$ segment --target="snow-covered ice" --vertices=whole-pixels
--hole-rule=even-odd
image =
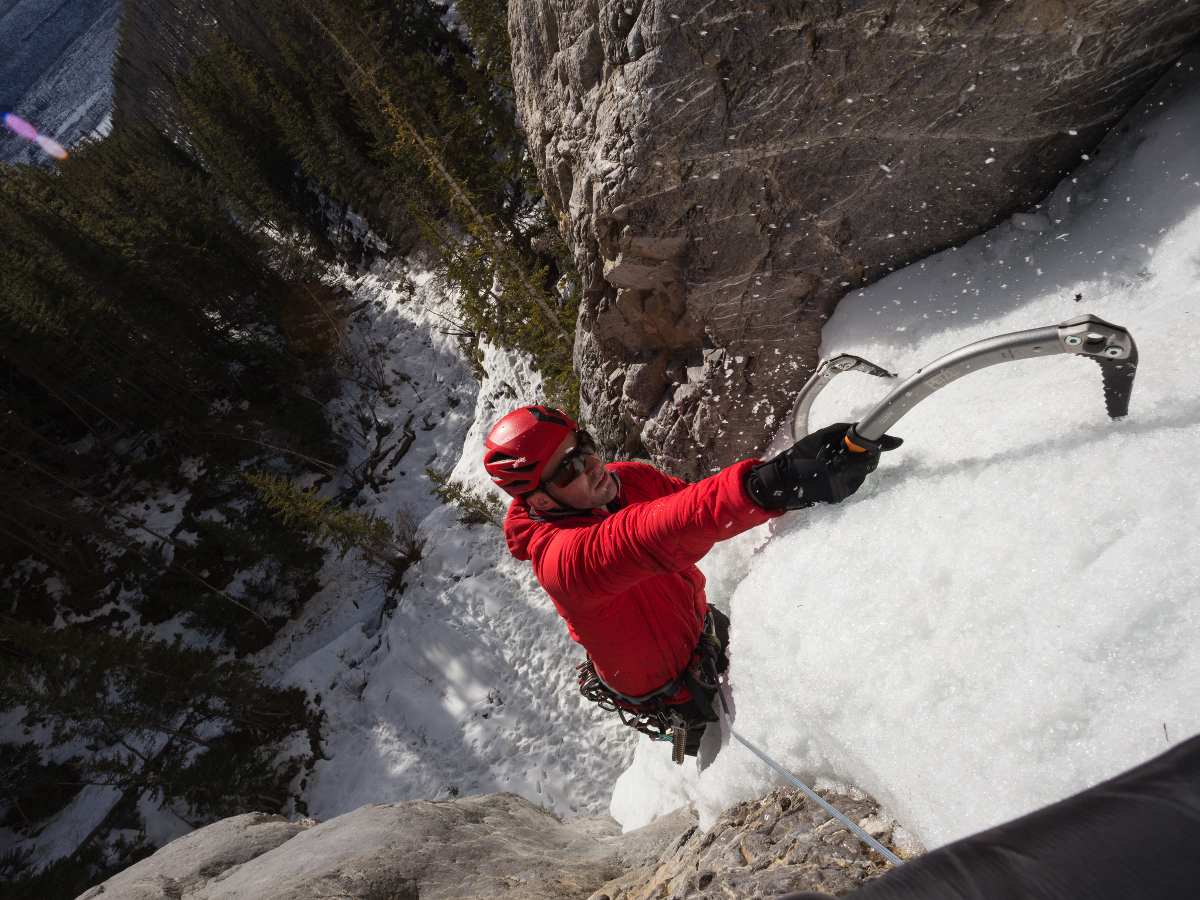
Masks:
[[[1195,385],[1200,349],[1200,56],[1188,56],[1035,211],[1050,227],[1030,230],[1028,217],[897,272],[844,300],[824,330],[822,353],[852,352],[904,375],[975,339],[1061,322],[1088,311],[1128,328],[1139,344],[1140,364],[1128,418],[1113,422],[1105,414],[1099,367],[1068,356],[1001,365],[956,381],[920,405],[892,429],[906,440],[853,499],[787,516],[733,547],[721,546],[700,565],[722,588],[732,570],[749,572],[732,592],[732,681],[738,730],[798,775],[823,786],[854,786],[869,793],[930,848],[1065,797],[1157,754],[1200,731],[1200,518],[1200,406]],[[669,751],[647,745],[618,783],[612,808],[628,829],[667,811],[681,795],[698,803],[704,826],[729,804],[763,794],[779,781],[741,746],[727,746],[702,774],[673,774],[656,759]],[[831,384],[813,405],[811,427],[860,418],[896,384],[848,373]],[[678,790],[663,788],[662,778],[677,778]]]

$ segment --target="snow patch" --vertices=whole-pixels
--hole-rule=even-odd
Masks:
[[[309,815],[327,819],[369,803],[446,798],[508,789],[561,815],[605,812],[616,777],[631,759],[635,735],[579,697],[574,666],[584,657],[526,563],[511,558],[498,527],[459,525],[457,509],[442,507],[431,497],[426,465],[472,489],[498,493],[482,466],[484,439],[498,418],[519,406],[542,401],[541,379],[525,356],[485,344],[482,349],[483,382],[477,383],[455,337],[453,297],[441,279],[412,260],[408,265],[379,263],[365,277],[344,276],[351,309],[360,309],[362,337],[379,348],[387,385],[375,412],[397,428],[410,416],[416,440],[386,480],[358,495],[359,509],[387,516],[406,503],[420,511],[425,557],[405,574],[403,592],[391,600],[352,557],[328,562],[322,571],[323,588],[257,659],[281,683],[303,687],[324,713],[322,753],[300,790]],[[349,385],[338,407],[349,417],[356,405],[379,398]],[[367,452],[356,446],[348,467],[360,466]]]

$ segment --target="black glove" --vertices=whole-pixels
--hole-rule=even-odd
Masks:
[[[783,454],[805,459],[814,460],[822,457],[822,451],[828,448],[836,449],[843,445],[843,440],[851,426],[851,423],[838,423],[826,427],[810,434],[798,441],[788,450]]]
[[[883,451],[895,449],[903,443],[902,439],[884,435],[877,441],[867,441],[850,430],[838,440],[826,443],[819,452],[817,460],[826,462],[833,500],[829,501],[837,503],[856,492],[863,483],[867,475],[875,471]]]
[[[882,452],[900,447],[902,439],[884,435],[877,441],[867,441],[854,435],[850,438],[862,452],[853,452],[846,444],[846,437],[852,426],[847,423],[839,423],[818,431],[795,443],[793,447],[771,460],[750,468],[745,480],[746,491],[756,504],[766,509],[802,509],[819,502],[837,503],[854,493],[862,484],[866,476],[876,469]]]

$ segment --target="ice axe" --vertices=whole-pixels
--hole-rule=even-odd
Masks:
[[[1113,420],[1127,415],[1138,359],[1136,344],[1127,330],[1089,314],[1073,318],[1061,324],[1000,335],[970,344],[941,357],[906,379],[850,429],[845,438],[847,452],[866,452],[856,440],[868,446],[875,444],[889,428],[917,404],[944,386],[972,372],[1008,361],[1045,357],[1066,353],[1093,358],[1101,368],[1107,412]],[[884,369],[857,356],[842,354],[823,360],[801,390],[793,407],[793,441],[808,435],[808,413],[815,398],[836,375],[850,370],[883,377],[897,377]]]

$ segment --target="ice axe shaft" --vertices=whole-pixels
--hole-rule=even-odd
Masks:
[[[1061,324],[1002,335],[968,345],[940,358],[905,380],[853,427],[847,443],[856,435],[873,443],[917,404],[946,385],[970,373],[1005,362],[1043,357],[1066,353],[1090,357],[1098,362],[1102,371],[1106,405],[1109,416],[1114,419],[1126,416],[1137,364],[1136,344],[1127,330],[1089,314],[1071,319]]]
[[[968,345],[942,357],[906,379],[855,425],[848,437],[848,452],[862,452],[864,448],[854,443],[854,437],[873,443],[914,406],[947,384],[975,371],[1004,362],[1056,355],[1066,353],[1091,357],[1101,366],[1106,406],[1109,416],[1115,419],[1127,415],[1138,359],[1136,344],[1127,330],[1089,314],[1071,319],[1061,324],[1002,335]],[[808,435],[808,415],[814,399],[836,375],[846,371],[857,371],[884,377],[896,377],[879,366],[853,355],[843,354],[823,359],[801,390],[793,408],[793,441]]]

